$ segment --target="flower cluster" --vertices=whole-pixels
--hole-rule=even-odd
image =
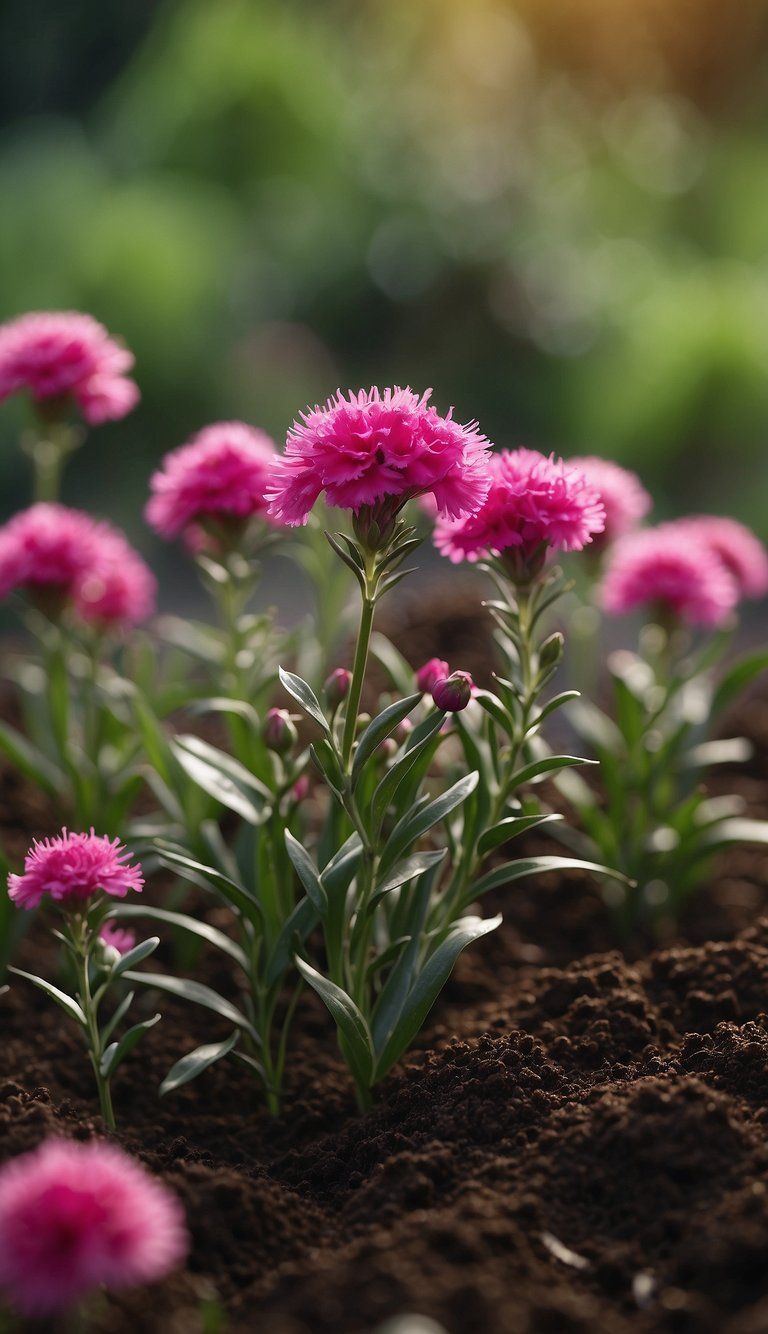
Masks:
[[[489,458],[490,487],[485,501],[477,512],[463,519],[437,521],[434,540],[439,551],[455,563],[464,560],[475,561],[490,554],[496,555],[517,547],[523,559],[528,559],[543,547],[568,551],[581,549],[605,526],[605,509],[597,489],[591,485],[579,469],[558,459],[527,449],[503,451]]]
[[[244,520],[256,514],[266,517],[265,489],[269,472],[276,458],[274,443],[265,433],[239,421],[212,424],[200,431],[189,442],[166,455],[161,468],[150,479],[152,496],[146,508],[147,522],[164,538],[174,538],[205,518],[233,518]]]
[[[742,597],[763,595],[768,589],[768,554],[757,538],[745,527],[732,520],[706,516],[692,516],[627,535],[617,543],[603,581],[601,595],[603,608],[612,613],[626,613],[641,605],[652,604],[665,608],[690,625],[717,626],[726,620]]]
[[[91,1291],[103,1285],[113,1290],[144,1284],[162,1278],[183,1260],[189,1245],[183,1210],[176,1196],[119,1148],[95,1141],[85,1144],[50,1139],[33,1151],[7,1162],[0,1170],[0,1288],[23,1315],[38,1318],[66,1311]]]
[[[56,400],[74,399],[88,424],[94,425],[121,418],[134,408],[139,398],[138,386],[126,376],[134,362],[133,355],[107,333],[106,329],[89,315],[76,312],[33,312],[0,326],[0,402],[16,392],[27,390],[41,406]]]
[[[0,599],[17,589],[53,600],[62,607],[71,603],[83,621],[103,626],[139,623],[153,612],[155,600],[155,579],[146,564],[121,533],[106,522],[96,522],[88,514],[59,505],[41,502],[15,516],[0,531]]]
[[[273,466],[266,493],[272,517],[289,525],[303,525],[321,492],[329,505],[356,511],[393,497],[402,500],[428,493],[433,496],[439,513],[453,519],[477,511],[488,492],[487,452],[490,444],[475,424],[461,425],[453,421],[451,412],[442,417],[428,401],[431,390],[419,397],[408,388],[373,389],[344,396],[341,392],[323,408],[318,406],[306,412],[289,430],[285,453]]]
[[[56,902],[66,906],[80,906],[99,892],[122,899],[129,891],[140,892],[145,882],[138,868],[127,863],[130,854],[117,840],[91,833],[63,832],[60,836],[34,842],[26,857],[23,874],[10,874],[8,880],[9,897],[19,907],[29,909],[37,907],[47,893]]]

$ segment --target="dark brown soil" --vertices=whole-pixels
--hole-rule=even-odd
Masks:
[[[187,1270],[144,1292],[94,1303],[90,1328],[102,1334],[223,1329],[271,1334],[367,1334],[396,1313],[417,1312],[437,1320],[452,1334],[604,1334],[764,1334],[768,1323],[768,852],[745,849],[721,864],[711,886],[690,904],[676,937],[633,958],[620,953],[594,884],[577,874],[512,888],[504,899],[505,925],[465,954],[416,1049],[385,1083],[375,1110],[360,1118],[322,1008],[305,996],[283,1117],[271,1123],[241,1068],[220,1065],[167,1100],[157,1101],[156,1086],[180,1053],[219,1032],[201,1013],[162,998],[163,1019],[115,1083],[121,1142],[178,1190],[186,1206],[194,1244]],[[0,1001],[4,1038],[0,1067],[0,1128],[3,1157],[30,1149],[49,1133],[80,1138],[102,1133],[83,1052],[55,1009],[19,980]],[[739,786],[753,815],[768,815],[768,700],[757,694],[744,706],[741,724],[757,742],[756,758],[740,773],[717,778],[723,790]],[[45,810],[15,799],[7,776],[0,775],[5,822],[17,820],[25,833],[48,832]],[[28,962],[43,945],[42,934],[27,942]]]

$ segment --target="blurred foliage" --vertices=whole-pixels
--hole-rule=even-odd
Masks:
[[[768,536],[761,495],[768,480],[768,178],[766,0],[675,0],[439,0],[181,0],[135,5],[12,0],[0,24],[5,125],[0,142],[2,319],[34,307],[90,309],[135,350],[144,404],[127,422],[101,428],[77,458],[67,479],[67,499],[109,510],[147,547],[137,515],[153,462],[208,420],[242,416],[281,437],[296,411],[343,386],[395,382],[434,386],[437,404],[476,417],[496,442],[611,455],[636,467],[658,496],[660,512],[706,507],[730,511]],[[8,512],[27,498],[26,479],[13,445],[23,409],[7,403],[0,412],[0,473]],[[5,27],[19,23],[10,48]]]

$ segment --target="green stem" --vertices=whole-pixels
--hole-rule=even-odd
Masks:
[[[87,922],[84,920],[80,931],[75,938],[78,978],[81,1005],[86,1018],[85,1036],[96,1081],[101,1113],[107,1127],[113,1131],[116,1127],[109,1080],[101,1073],[102,1043],[98,1023],[98,1001],[94,1000],[91,991],[88,965],[89,959],[89,930]]]
[[[369,573],[363,598],[361,614],[349,691],[345,704],[345,712],[342,745],[342,761],[344,770],[348,772],[355,737],[358,713],[366,669],[376,601],[374,578]]]

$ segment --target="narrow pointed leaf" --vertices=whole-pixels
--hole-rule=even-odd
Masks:
[[[601,864],[581,859],[556,856],[543,856],[506,863],[488,872],[468,890],[462,906],[466,906],[490,890],[504,886],[515,880],[556,870],[566,871],[579,869],[589,871],[596,875],[611,878],[629,885],[631,881],[625,874]]]
[[[160,938],[155,936],[139,943],[128,951],[117,960],[112,969],[111,979],[115,979],[151,955],[157,948],[160,943]]]
[[[381,860],[381,872],[387,871],[414,842],[464,801],[477,786],[479,774],[475,771],[466,775],[450,787],[447,791],[415,811],[407,813],[397,824],[385,846]]]
[[[279,667],[278,671],[281,683],[287,691],[300,705],[307,714],[316,721],[326,734],[330,735],[329,724],[322,711],[320,704],[310,686],[298,676]]]
[[[551,813],[549,814],[511,817],[503,820],[487,829],[480,838],[477,845],[479,854],[483,857],[492,850],[527,831],[542,825],[563,821],[563,815]]]
[[[711,708],[711,717],[716,718],[731,703],[752,680],[761,673],[768,670],[768,650],[761,649],[738,660],[725,674],[716,688]]]
[[[430,852],[416,853],[398,862],[384,878],[376,884],[368,907],[373,908],[381,897],[441,863],[446,855],[446,849]]]
[[[246,1018],[233,1004],[212,989],[205,985],[192,980],[151,973],[126,973],[125,977],[130,981],[139,983],[146,987],[155,987],[170,994],[216,1012],[250,1034],[253,1039],[260,1044],[259,1035]]]
[[[357,744],[351,774],[353,788],[358,781],[365,765],[380,743],[388,737],[395,729],[421,701],[423,695],[419,692],[397,701],[387,707],[366,727]]]
[[[151,1018],[133,1026],[116,1042],[107,1047],[102,1056],[100,1064],[100,1070],[103,1077],[110,1078],[125,1058],[140,1040],[144,1033],[158,1022],[161,1018],[161,1014],[157,1013]]]
[[[174,1091],[203,1073],[208,1068],[231,1052],[239,1039],[239,1032],[236,1028],[229,1037],[221,1042],[201,1045],[177,1061],[161,1083],[158,1093],[162,1096]]]
[[[295,962],[302,976],[321,998],[335,1021],[339,1034],[343,1038],[348,1061],[356,1082],[366,1088],[370,1086],[373,1069],[373,1057],[371,1037],[365,1019],[352,999],[345,991],[297,956]]]
[[[64,1010],[81,1025],[86,1026],[86,1017],[78,1002],[46,980],[17,968],[9,965],[9,971],[29,981],[50,997]]]
[[[371,826],[375,833],[379,831],[382,821],[402,782],[413,769],[435,736],[439,733],[444,721],[443,712],[436,712],[428,717],[415,731],[422,733],[391,766],[379,783],[374,793],[371,805]],[[430,763],[427,757],[424,764]]]
[[[535,761],[525,766],[512,775],[510,782],[510,789],[513,790],[533,781],[545,774],[559,771],[569,767],[594,765],[596,761],[574,756],[549,756]]]
[[[271,987],[281,979],[293,958],[298,943],[302,945],[310,933],[319,924],[320,916],[314,903],[306,896],[296,906],[286,921],[278,937],[268,961],[265,977],[266,986]]]
[[[36,747],[24,736],[6,723],[0,723],[0,748],[18,769],[35,783],[51,794],[61,789],[65,782],[63,773]]]
[[[327,912],[328,906],[327,894],[318,871],[309,855],[299,841],[286,828],[285,835],[285,842],[286,850],[293,866],[309,898],[316,908],[321,917]]]
[[[144,918],[163,923],[174,928],[182,929],[206,941],[233,959],[247,973],[249,968],[247,957],[241,947],[223,932],[211,926],[203,920],[181,913],[149,906],[131,904],[118,906],[108,916],[119,920]]]
[[[397,1022],[383,1048],[377,1055],[375,1066],[375,1079],[381,1079],[405,1051],[422,1027],[425,1020],[452,971],[456,961],[463,949],[475,940],[497,928],[502,920],[501,914],[489,919],[470,917],[459,920],[419,973],[408,994]]]

